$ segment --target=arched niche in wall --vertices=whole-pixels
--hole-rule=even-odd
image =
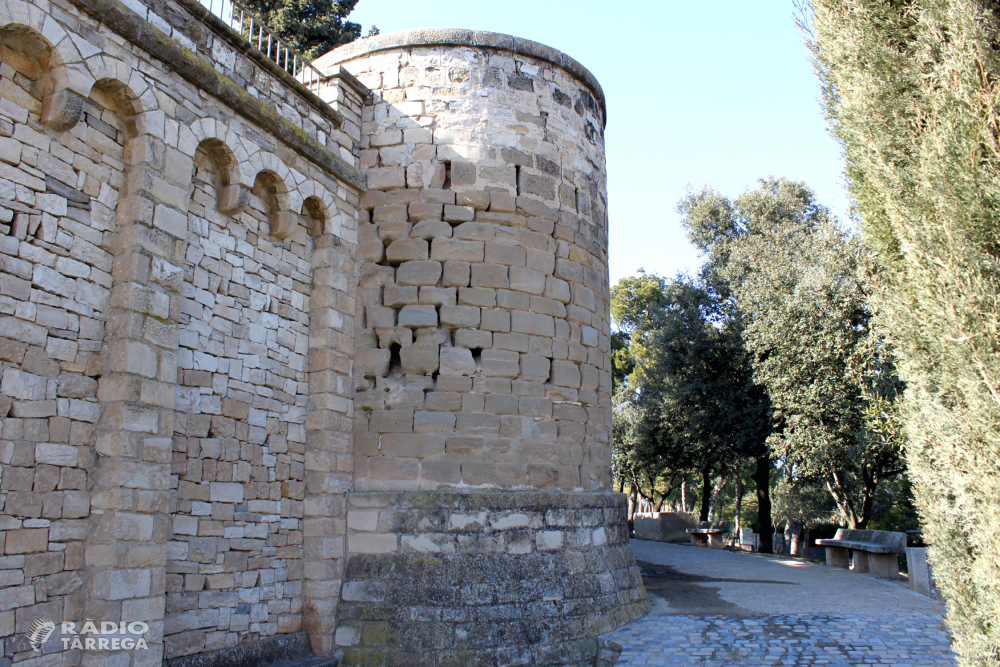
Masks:
[[[326,232],[326,224],[330,216],[326,206],[320,198],[315,196],[305,198],[301,212],[301,222],[306,228],[310,236],[319,236]]]
[[[258,173],[251,191],[252,195],[260,201],[263,207],[263,211],[269,223],[269,232],[271,237],[280,241],[289,237],[294,233],[300,222],[300,215],[291,209],[289,191],[286,183],[277,173],[266,168]]]
[[[240,184],[239,161],[233,149],[223,141],[217,138],[207,138],[200,142],[195,154],[195,179],[212,183],[217,196],[216,207],[219,212],[229,215],[234,215],[240,212],[247,204],[250,192]],[[200,168],[204,173],[199,173]],[[206,165],[210,166],[206,171]]]
[[[10,0],[0,7],[0,62],[10,67],[13,72],[0,77],[0,97],[10,100],[38,116],[42,124],[56,131],[66,131],[77,123],[93,79],[81,66],[81,59],[74,43],[55,22],[44,23],[45,15],[31,4],[18,0]]]
[[[13,70],[14,76],[8,76],[9,73],[0,73],[3,79],[2,97],[13,101],[30,112],[41,115],[42,99],[53,92],[53,81],[48,74],[51,68],[53,54],[50,45],[38,32],[24,25],[12,24],[0,29],[0,63],[8,66]]]

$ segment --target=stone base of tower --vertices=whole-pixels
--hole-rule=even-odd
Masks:
[[[337,619],[335,641],[344,665],[594,665],[598,636],[642,616],[650,606],[627,538],[626,497],[621,494],[530,491],[436,492],[348,493],[348,555]]]

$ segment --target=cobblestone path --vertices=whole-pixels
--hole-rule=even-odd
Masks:
[[[850,665],[951,666],[956,664],[940,616],[932,614],[877,614],[855,615],[789,614],[758,616],[731,616],[653,615],[632,623],[604,637],[624,647],[615,667],[639,665],[663,667],[741,665],[823,666],[837,667]]]

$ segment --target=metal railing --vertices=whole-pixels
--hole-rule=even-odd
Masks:
[[[311,61],[278,37],[261,19],[237,0],[200,0],[201,4],[270,59],[312,91],[317,92],[320,86],[327,78],[313,65]]]

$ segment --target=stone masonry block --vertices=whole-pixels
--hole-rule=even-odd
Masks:
[[[497,299],[496,290],[491,288],[463,287],[459,289],[459,295],[458,300],[460,305],[466,305],[492,308],[497,305],[496,301]]]
[[[511,314],[511,331],[517,333],[523,333],[533,335],[549,337],[554,337],[555,333],[554,322],[551,316],[532,313],[524,311],[513,311]]]
[[[485,247],[485,261],[491,263],[514,267],[525,267],[526,263],[526,251],[524,247],[497,243],[487,243]]]
[[[467,262],[449,261],[444,263],[444,273],[442,283],[447,286],[462,287],[468,286],[470,282],[470,273],[471,265]]]
[[[559,360],[552,361],[551,376],[551,384],[561,387],[579,388],[581,383],[581,375],[578,365],[572,362]]]
[[[484,243],[479,241],[465,241],[443,238],[438,238],[433,240],[431,247],[431,258],[437,261],[456,261],[474,263],[482,263],[484,256]]]
[[[519,377],[523,380],[537,382],[544,382],[548,380],[550,372],[550,361],[548,358],[526,354],[520,354],[520,361],[521,372]]]
[[[411,227],[409,223],[404,220],[388,220],[379,224],[377,228],[378,232],[378,237],[387,245],[399,240],[404,240],[408,238]]]
[[[420,239],[406,239],[393,241],[386,250],[386,260],[391,264],[400,264],[404,262],[427,260],[428,256],[429,248],[427,241]]]
[[[390,221],[399,221],[404,222],[408,221],[407,208],[405,205],[394,204],[377,207],[372,212],[372,218],[373,222],[378,223]]]
[[[429,375],[438,370],[439,364],[439,348],[436,346],[410,346],[400,349],[400,359],[404,373],[416,375]]]
[[[383,305],[392,309],[400,308],[406,305],[415,304],[419,303],[419,288],[416,286],[385,286],[383,293]]]
[[[107,570],[96,573],[93,578],[91,584],[93,594],[100,599],[111,600],[121,600],[131,598],[141,598],[150,595],[152,579],[150,570],[117,570]]]
[[[7,555],[13,555],[39,553],[47,551],[48,545],[48,529],[44,528],[36,528],[34,529],[20,529],[10,530],[6,532],[6,537],[4,553]]]
[[[438,287],[424,286],[419,288],[419,302],[422,304],[431,304],[439,306],[446,305],[454,305],[457,301],[457,289],[453,287]]]
[[[453,229],[450,224],[439,220],[422,220],[414,225],[410,233],[411,238],[418,238],[428,240],[439,238],[449,238],[453,236]]]
[[[483,308],[481,312],[481,329],[494,332],[510,332],[511,328],[511,316],[510,312],[503,310],[487,309]]]
[[[391,355],[390,350],[386,349],[358,349],[355,354],[354,367],[355,377],[384,377],[388,374]]]
[[[515,352],[489,349],[491,350],[483,350],[481,354],[482,368],[483,375],[487,377],[516,378],[519,374],[519,355]]]
[[[406,184],[405,179],[405,168],[401,167],[375,168],[368,170],[367,178],[368,188],[375,190],[388,190],[396,188],[404,188]]]
[[[494,264],[476,264],[471,266],[471,287],[477,287],[498,288],[507,289],[510,285],[508,278],[508,270],[506,266]]]
[[[462,240],[483,241],[494,241],[497,236],[497,228],[495,224],[480,222],[466,222],[454,228],[454,238]]]
[[[454,336],[455,346],[470,349],[488,349],[493,346],[492,339],[492,333],[488,331],[475,330],[469,329],[460,329],[455,331]]]
[[[438,324],[438,316],[436,307],[431,305],[407,305],[400,310],[398,316],[399,322],[399,326],[410,328],[421,328],[436,327]]]
[[[444,220],[453,223],[458,223],[472,221],[475,216],[475,210],[470,206],[444,205]]]
[[[478,327],[480,324],[480,308],[472,306],[444,305],[440,307],[440,318],[441,326],[453,329]]]
[[[477,366],[473,358],[471,350],[458,347],[445,347],[440,349],[440,369],[441,375],[462,376],[470,376],[476,373]]]
[[[443,205],[439,203],[415,202],[409,205],[409,219],[415,222],[427,220],[442,220]]]
[[[367,306],[365,310],[367,318],[368,328],[393,328],[396,324],[396,313],[393,309],[380,306]]]
[[[541,295],[545,289],[546,277],[544,273],[528,268],[510,267],[509,272],[509,281],[511,289],[522,291],[537,295]]]
[[[412,432],[413,418],[413,410],[401,410],[376,410],[372,412],[369,424],[369,431],[376,433],[405,433]]]
[[[436,261],[412,261],[402,263],[396,271],[396,282],[400,285],[436,285],[441,276],[442,270],[442,264]]]

